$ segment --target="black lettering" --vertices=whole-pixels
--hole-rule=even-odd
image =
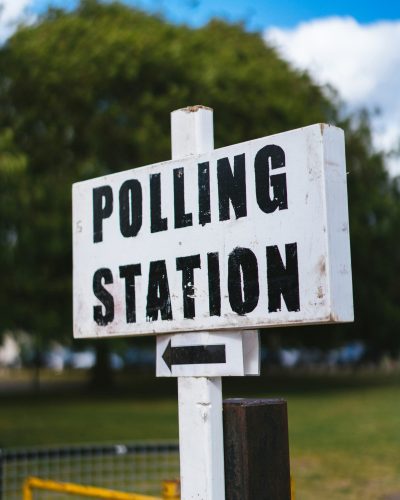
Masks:
[[[175,225],[175,228],[180,228],[190,226],[192,225],[192,213],[185,213],[185,199],[184,192],[185,194],[184,181],[184,168],[177,168],[173,170],[174,196]]]
[[[121,187],[119,193],[120,226],[121,234],[125,237],[133,237],[137,235],[142,225],[142,190],[140,182],[138,180],[132,179],[124,182]]]
[[[168,223],[167,218],[162,218],[161,213],[161,181],[160,174],[159,173],[155,174],[150,174],[150,206],[151,228],[151,233],[157,232],[164,231],[168,229]]]
[[[285,244],[286,264],[286,268],[283,264],[279,250],[277,246],[270,246],[266,247],[267,268],[268,294],[268,312],[275,312],[281,310],[281,296],[283,297],[288,311],[299,311],[300,307],[298,266],[297,247],[297,243]]]
[[[282,148],[276,145],[267,145],[258,151],[255,158],[255,172],[256,194],[257,202],[261,210],[266,213],[272,213],[277,209],[282,210],[288,208],[287,194],[286,175],[285,173],[270,175],[269,169],[275,169],[285,167],[285,154]],[[270,187],[272,188],[273,196],[270,196]]]
[[[230,206],[229,202],[231,202],[237,219],[247,215],[246,194],[245,156],[245,154],[234,156],[234,172],[232,173],[230,163],[228,158],[222,158],[217,161],[218,192],[219,198],[219,217],[220,221],[226,220],[230,219]]]
[[[97,305],[93,307],[93,317],[95,322],[101,326],[105,326],[114,320],[114,303],[113,296],[104,288],[103,284],[109,284],[113,283],[113,277],[110,269],[106,268],[101,268],[94,273],[93,280],[93,290],[94,294],[99,301],[102,302],[103,306]]]
[[[194,256],[180,257],[176,259],[176,268],[178,271],[182,271],[182,280],[183,302],[183,306],[184,318],[188,318],[191,319],[195,317],[194,281],[194,269],[201,267],[200,255],[192,255]]]
[[[119,269],[120,277],[125,279],[125,292],[126,314],[126,319],[127,323],[136,323],[136,306],[135,283],[135,277],[141,275],[141,264],[133,264],[131,265],[120,266]]]
[[[172,311],[166,265],[164,259],[163,260],[150,262],[147,301],[146,311],[147,321],[156,321],[158,318],[158,313],[160,312],[162,320],[173,320]]]
[[[211,222],[210,190],[210,183],[209,162],[206,162],[198,164],[198,186],[199,192],[198,191],[199,200],[199,224],[204,225]]]
[[[93,189],[93,239],[94,243],[102,242],[103,238],[103,220],[111,216],[113,209],[113,195],[112,188],[108,185],[103,186],[99,187]]]
[[[215,252],[215,253],[207,253],[208,267],[208,277],[209,299],[209,310],[210,316],[221,316],[221,301],[220,278],[219,254]]]
[[[256,256],[250,249],[246,248],[237,247],[230,253],[228,261],[228,288],[229,300],[232,310],[238,314],[243,315],[254,310],[258,303],[259,297],[258,265]]]

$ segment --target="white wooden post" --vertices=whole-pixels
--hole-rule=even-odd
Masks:
[[[225,500],[224,472],[222,405],[222,388],[221,377],[178,377],[179,432],[180,450],[181,492],[181,500]],[[204,153],[214,149],[213,122],[213,110],[202,106],[195,106],[174,111],[171,115],[171,127],[172,159],[177,159],[196,154]]]

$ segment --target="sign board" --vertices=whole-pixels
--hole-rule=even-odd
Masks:
[[[343,131],[331,126],[319,124],[215,150],[207,154],[195,155],[122,172],[78,183],[73,186],[74,316],[74,336],[78,338],[199,331],[252,329],[276,326],[352,321],[353,314],[344,139]]]
[[[156,376],[161,377],[211,377],[232,376],[259,375],[260,371],[259,331],[243,331],[241,335],[236,332],[194,332],[182,334],[166,335],[157,336],[156,369]]]

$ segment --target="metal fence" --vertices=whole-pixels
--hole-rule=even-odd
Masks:
[[[21,449],[17,448],[0,449],[0,500],[20,500],[22,496],[22,488],[24,480],[29,476],[34,476],[66,482],[71,482],[117,490],[159,496],[161,492],[161,484],[163,480],[179,477],[179,451],[177,443],[123,443],[115,444]],[[49,500],[71,499],[64,494],[39,492],[37,498]]]

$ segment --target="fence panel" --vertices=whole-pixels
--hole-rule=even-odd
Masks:
[[[0,500],[20,500],[24,480],[29,476],[35,476],[56,481],[69,482],[149,495],[160,496],[162,480],[179,477],[179,451],[177,443],[126,443],[124,444],[115,444],[38,448],[17,448],[0,450]],[[50,500],[71,500],[71,497],[64,494],[40,492],[35,498]]]

